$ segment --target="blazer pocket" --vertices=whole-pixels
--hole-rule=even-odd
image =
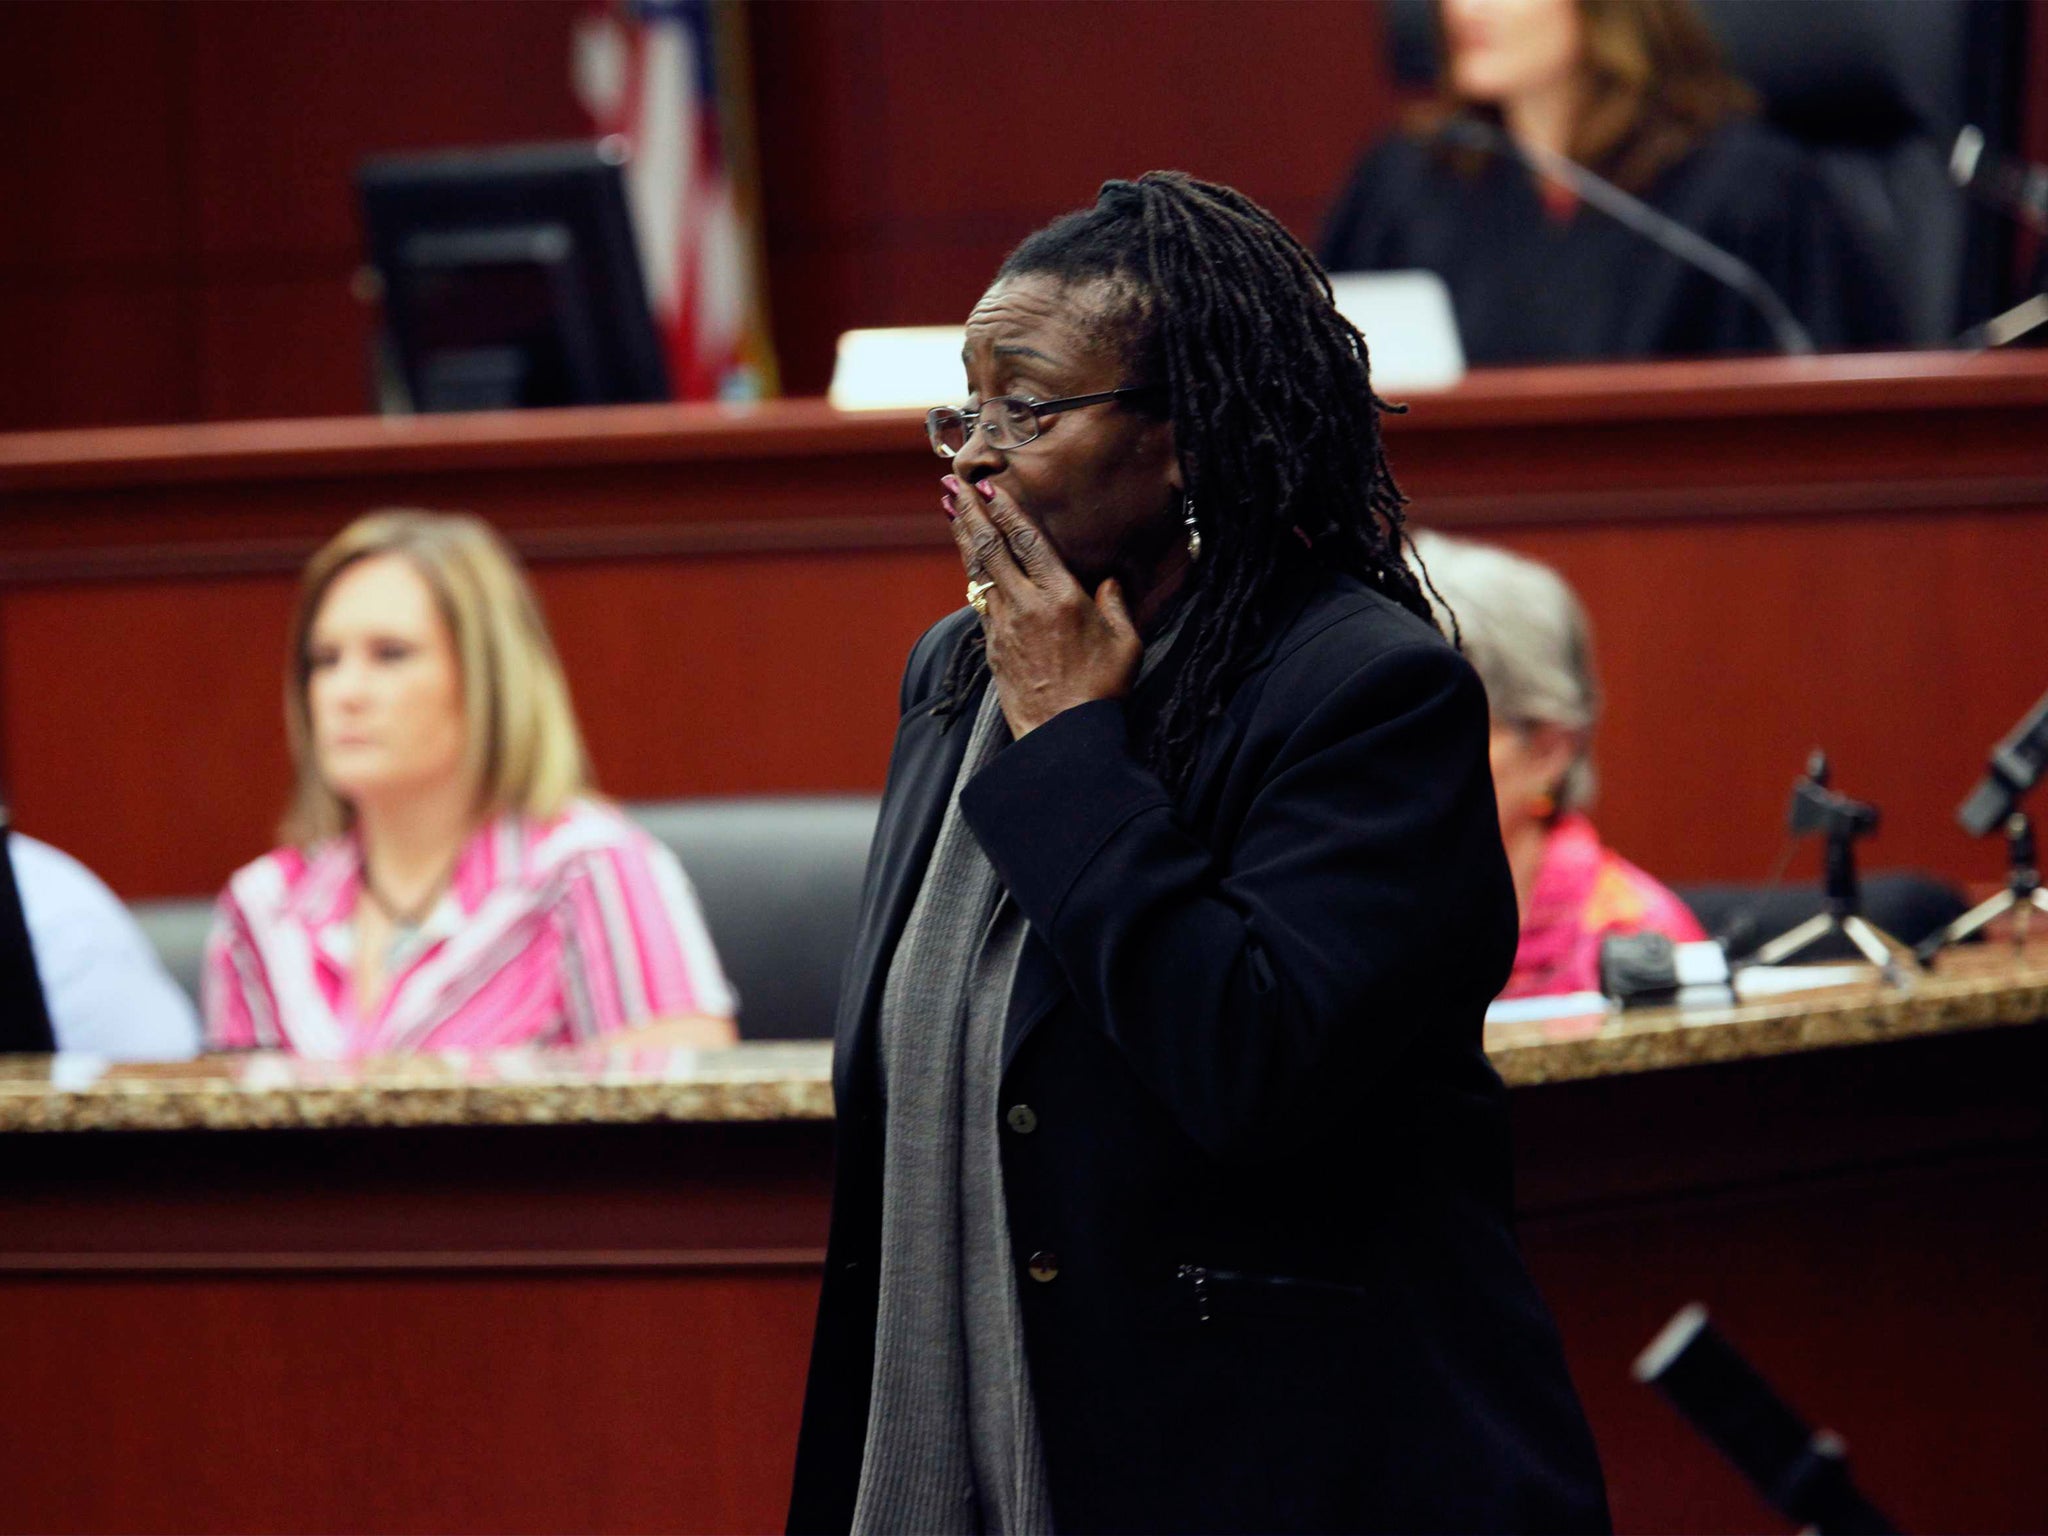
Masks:
[[[1200,1324],[1235,1318],[1281,1318],[1311,1321],[1357,1321],[1370,1312],[1370,1295],[1364,1287],[1311,1278],[1251,1273],[1183,1264],[1175,1271],[1176,1315]]]

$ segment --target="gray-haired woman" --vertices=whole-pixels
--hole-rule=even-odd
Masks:
[[[1463,649],[1485,684],[1491,717],[1490,754],[1500,822],[1520,911],[1520,940],[1505,997],[1575,992],[1597,988],[1599,945],[1609,935],[1654,931],[1683,942],[1707,937],[1694,916],[1669,889],[1604,845],[1585,812],[1595,785],[1590,746],[1600,707],[1589,622],[1575,593],[1553,569],[1507,550],[1420,531],[1413,538],[1436,592],[1457,620]]]

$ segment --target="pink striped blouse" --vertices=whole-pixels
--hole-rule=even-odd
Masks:
[[[408,945],[394,955],[384,995],[366,1015],[354,1000],[355,907],[362,888],[359,849],[352,836],[304,850],[280,848],[236,872],[220,898],[205,960],[202,999],[209,1047],[282,1049],[309,1057],[339,1058],[448,1049],[567,1044],[659,1018],[698,1013],[731,1018],[736,1008],[684,872],[672,853],[609,806],[581,800],[547,824],[507,815],[483,827],[461,852],[448,889]]]

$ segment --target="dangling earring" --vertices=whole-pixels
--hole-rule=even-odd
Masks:
[[[1191,563],[1199,562],[1202,552],[1202,536],[1195,516],[1192,496],[1183,496],[1183,520],[1186,531],[1189,558]]]

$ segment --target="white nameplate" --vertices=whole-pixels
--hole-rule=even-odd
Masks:
[[[966,397],[965,373],[961,355],[965,337],[962,325],[849,330],[839,337],[834,375],[828,391],[828,402],[842,410],[891,410],[961,403]]]

